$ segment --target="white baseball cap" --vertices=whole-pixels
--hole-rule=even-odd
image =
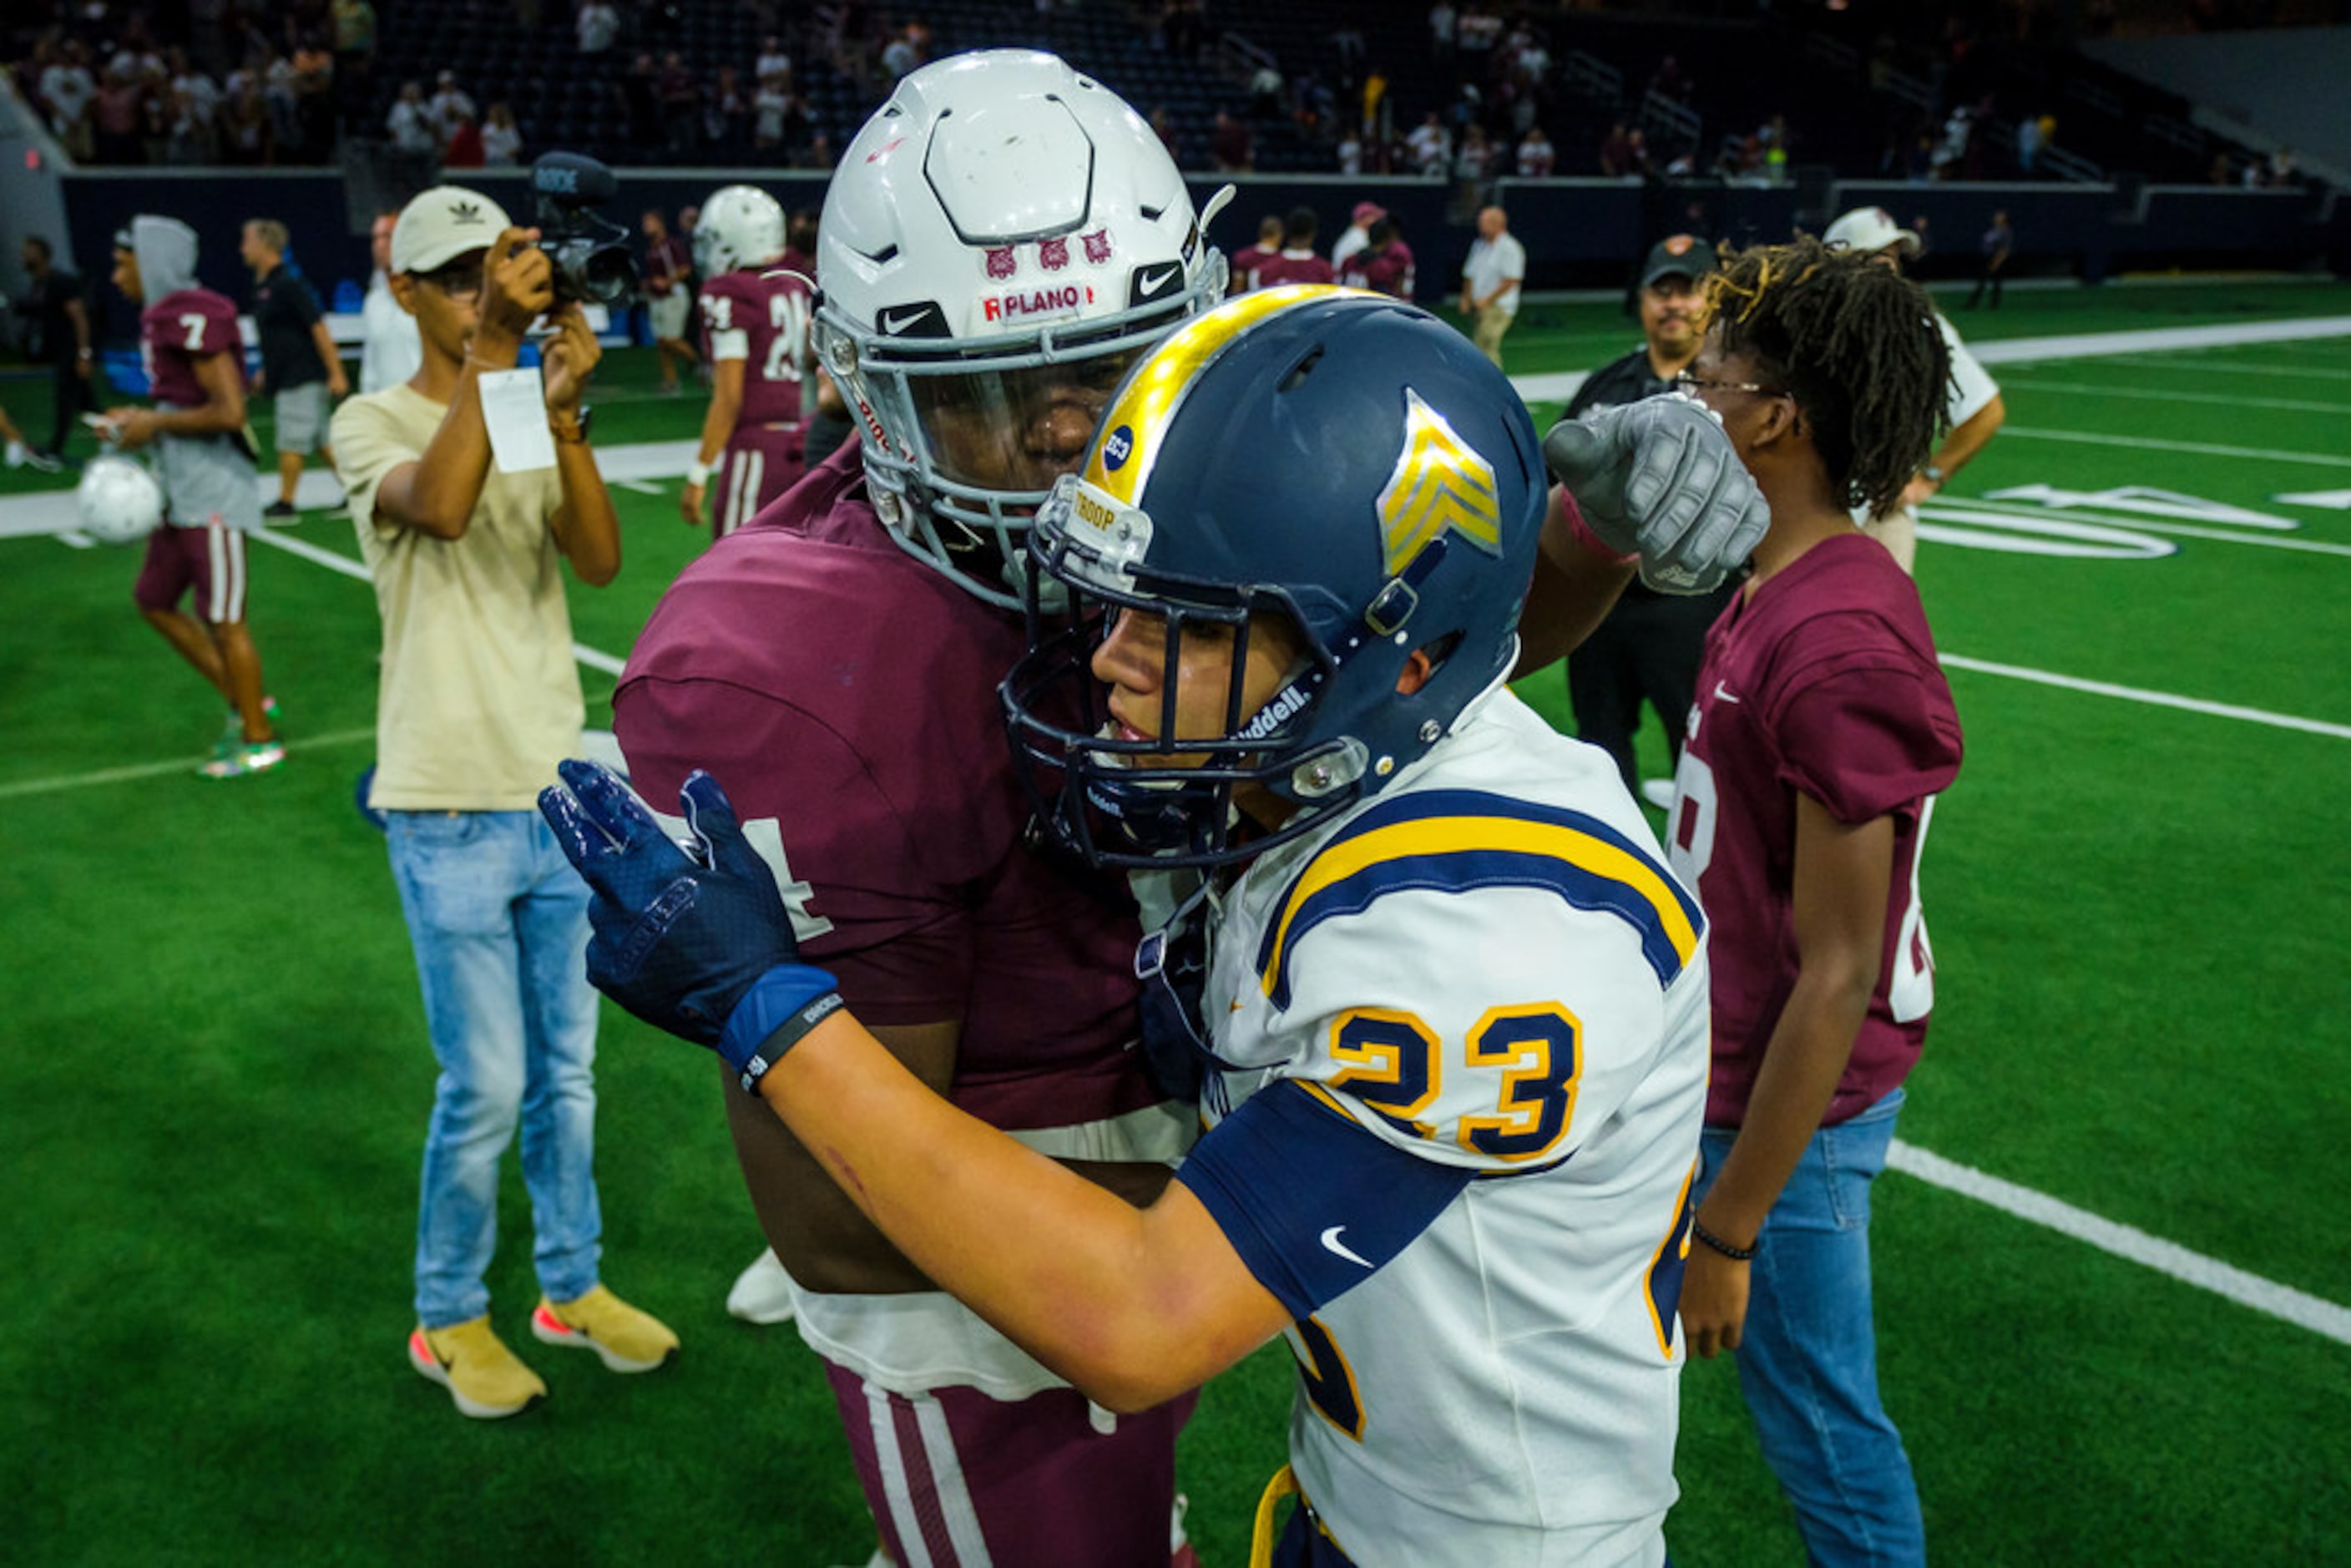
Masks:
[[[1915,256],[1922,247],[1918,235],[1899,225],[1883,207],[1864,207],[1852,210],[1838,217],[1823,235],[1823,243],[1833,249],[1848,249],[1865,255],[1874,254],[1898,244],[1905,256]]]
[[[499,204],[479,193],[450,184],[429,189],[408,203],[400,214],[391,240],[391,269],[392,273],[429,273],[470,252],[487,249],[512,222]]]

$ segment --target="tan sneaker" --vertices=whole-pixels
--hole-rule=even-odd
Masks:
[[[459,1412],[472,1418],[495,1419],[517,1414],[547,1394],[545,1384],[494,1333],[486,1316],[435,1331],[417,1326],[407,1343],[411,1363],[423,1376],[449,1389]]]
[[[659,1368],[680,1348],[676,1335],[658,1320],[622,1301],[601,1284],[571,1302],[557,1304],[543,1297],[531,1318],[532,1333],[544,1343],[593,1350],[610,1370],[622,1373],[641,1373]]]

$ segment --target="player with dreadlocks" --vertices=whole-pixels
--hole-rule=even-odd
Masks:
[[[1924,291],[1882,266],[1806,241],[1729,256],[1710,285],[1711,324],[1683,385],[1718,413],[1771,512],[1750,579],[1709,632],[1677,778],[1668,849],[1712,921],[1712,1063],[1694,1240],[1679,1309],[1692,1354],[1736,1351],[1740,1384],[1766,1457],[1793,1504],[1813,1562],[1923,1563],[1923,1527],[1909,1462],[1877,1393],[1865,1223],[1870,1186],[1886,1161],[1906,1076],[1920,1052],[1932,996],[1931,959],[1918,904],[1918,863],[1934,798],[1956,776],[1960,729],[1916,588],[1888,553],[1855,527],[1851,506],[1890,504],[1926,458],[1940,422],[1949,361]]]

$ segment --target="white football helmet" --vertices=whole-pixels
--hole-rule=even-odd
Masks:
[[[165,500],[161,486],[144,465],[124,455],[105,455],[91,459],[85,467],[75,493],[79,531],[101,542],[119,545],[135,543],[153,532],[163,521]]]
[[[738,269],[763,267],[778,259],[786,248],[786,218],[781,205],[772,195],[751,185],[735,184],[720,188],[704,202],[694,233],[695,267],[705,279]]]
[[[898,543],[987,601],[1017,609],[1024,529],[1058,476],[1078,465],[1102,409],[1129,365],[1167,331],[1221,300],[1227,267],[1201,232],[1230,190],[1197,215],[1177,168],[1145,121],[1113,93],[1048,53],[994,49],[948,57],[908,74],[842,153],[820,225],[816,352],[856,412],[874,507]]]

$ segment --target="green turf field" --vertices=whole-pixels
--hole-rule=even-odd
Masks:
[[[136,556],[10,530],[11,499],[60,481],[0,472],[0,1141],[8,1177],[0,1216],[0,1554],[14,1563],[862,1562],[872,1544],[820,1375],[789,1329],[752,1329],[724,1315],[726,1287],[758,1249],[705,1058],[607,1009],[601,1058],[601,1165],[609,1282],[679,1329],[684,1354],[660,1375],[625,1379],[531,1342],[528,1203],[509,1178],[494,1286],[499,1328],[549,1381],[550,1400],[508,1423],[467,1423],[404,1364],[417,1157],[434,1077],[410,953],[380,840],[351,808],[352,779],[371,756],[377,624],[368,587],[304,554],[254,549],[250,620],[294,750],[280,771],[223,786],[190,776],[218,729],[218,706],[130,606]],[[1906,1145],[2137,1233],[2167,1272],[1917,1174],[1889,1174],[1875,1200],[1882,1376],[1914,1456],[1935,1551],[1948,1563],[2304,1563],[2351,1558],[2351,1260],[2335,1205],[2351,1194],[2351,991],[2336,955],[2351,910],[2351,337],[2001,365],[2011,427],[1929,512],[1918,574],[1969,733],[1966,768],[1937,812],[1924,878],[1940,975],[1935,1028],[1901,1127]],[[1682,1568],[1800,1563],[1791,1520],[1753,1447],[1728,1363],[1688,1371],[1672,1549]],[[1290,1371],[1277,1348],[1211,1385],[1186,1437],[1182,1481],[1208,1568],[1239,1568],[1256,1492],[1280,1458]],[[1971,340],[2351,314],[2351,287],[2245,283],[2011,293],[2001,312],[1958,317]],[[619,490],[628,561],[617,584],[571,594],[580,642],[621,657],[664,585],[695,549],[669,478]],[[1514,373],[1584,369],[1633,345],[1636,332],[1604,306],[1533,305],[1507,344]],[[690,437],[700,402],[653,397],[649,353],[608,358],[599,447]],[[350,524],[319,511],[282,536],[351,561]],[[46,382],[0,374],[0,407],[45,434]],[[2100,556],[1970,548],[1933,530],[2042,546],[2054,520]],[[1524,689],[1564,724],[1556,672]],[[2231,1296],[2178,1276],[2223,1267]],[[612,679],[589,669],[591,724]]]

